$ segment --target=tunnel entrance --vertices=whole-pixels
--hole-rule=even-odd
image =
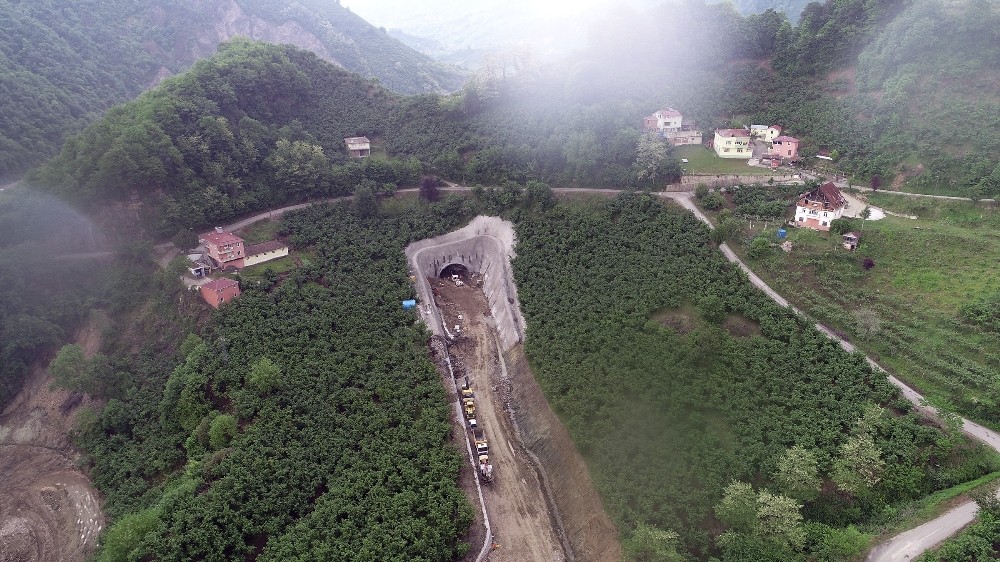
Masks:
[[[466,266],[461,264],[449,264],[442,269],[439,275],[439,278],[446,279],[451,279],[455,274],[464,281],[468,281],[470,272]]]

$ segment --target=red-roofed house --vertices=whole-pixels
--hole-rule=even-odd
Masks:
[[[783,135],[775,138],[772,142],[772,148],[771,153],[779,156],[783,159],[794,160],[798,159],[798,150],[799,140],[790,136]]]
[[[831,222],[842,217],[847,204],[846,200],[834,183],[830,182],[820,186],[815,189],[800,196],[796,205],[795,218],[795,226],[823,231],[829,231]]]
[[[244,264],[245,252],[244,241],[239,237],[231,233],[228,233],[217,227],[214,232],[202,236],[198,241],[205,246],[208,254],[219,268],[231,267],[242,268]]]
[[[713,147],[718,156],[725,158],[740,158],[749,159],[752,154],[752,149],[750,145],[751,135],[749,129],[716,129],[713,143]]]
[[[200,292],[204,300],[216,309],[223,303],[230,302],[240,295],[240,290],[238,282],[234,280],[226,278],[220,278],[212,281],[200,287]]]

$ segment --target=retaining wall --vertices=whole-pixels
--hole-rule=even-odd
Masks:
[[[443,337],[447,337],[439,311],[434,305],[430,286],[426,277],[437,277],[446,266],[453,264],[462,264],[471,272],[483,274],[484,282],[483,286],[503,351],[507,350],[524,339],[525,323],[519,312],[520,307],[509,261],[515,256],[514,247],[516,243],[512,224],[497,217],[478,216],[463,228],[437,237],[414,242],[407,247],[405,252],[411,269],[415,277],[422,311],[432,332]],[[431,304],[429,315],[427,311],[427,304]]]

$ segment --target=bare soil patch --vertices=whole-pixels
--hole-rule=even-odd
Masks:
[[[99,496],[86,475],[77,466],[78,454],[68,439],[80,409],[91,404],[91,398],[51,387],[52,378],[42,366],[37,366],[17,397],[0,415],[0,499],[0,561],[37,562],[49,561],[56,562],[81,561],[89,559],[96,548],[98,537],[106,522],[100,508]],[[99,322],[91,321],[79,333],[76,340],[90,355],[99,347],[101,330]]]
[[[694,330],[699,324],[700,320],[696,309],[692,306],[686,306],[678,308],[669,308],[661,309],[653,313],[652,319],[667,327],[672,329],[682,334],[687,334]]]
[[[494,536],[494,547],[488,559],[494,562],[561,561],[568,558],[559,538],[558,525],[546,502],[539,475],[517,438],[506,411],[510,401],[510,383],[504,380],[485,294],[477,285],[477,277],[471,277],[461,286],[440,279],[428,278],[446,326],[457,338],[450,348],[453,364],[458,364],[457,376],[468,376],[475,395],[476,418],[489,443],[490,459],[494,467],[495,482],[483,485],[484,497]],[[478,504],[478,497],[470,500]]]
[[[729,334],[735,337],[749,337],[761,335],[761,329],[759,323],[739,314],[729,314],[722,325]]]

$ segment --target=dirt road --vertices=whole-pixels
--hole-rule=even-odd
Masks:
[[[516,437],[506,410],[510,395],[510,382],[503,377],[492,327],[489,321],[487,300],[482,290],[466,285],[459,288],[449,281],[429,280],[438,293],[437,301],[450,331],[458,324],[461,335],[451,346],[453,364],[460,373],[468,375],[475,394],[477,423],[484,429],[489,445],[491,463],[495,466],[495,482],[484,486],[483,493],[494,537],[494,548],[487,559],[493,562],[561,561],[566,559],[557,528],[546,502],[537,473]]]

